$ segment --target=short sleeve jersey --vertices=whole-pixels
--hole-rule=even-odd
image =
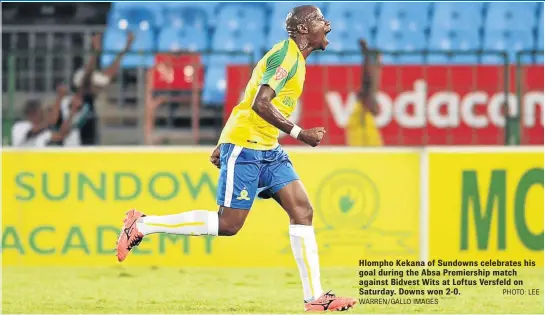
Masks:
[[[302,93],[305,79],[305,60],[295,42],[290,38],[275,45],[258,63],[254,69],[250,80],[247,85],[242,101],[234,107],[220,137],[218,144],[225,143],[230,143],[254,150],[272,150],[278,145],[279,130],[260,117],[251,107],[260,85],[267,85],[275,91],[275,96],[271,103],[284,117],[289,118],[293,112],[298,100]]]

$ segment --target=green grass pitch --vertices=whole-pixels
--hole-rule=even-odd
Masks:
[[[47,313],[52,314],[73,313],[126,313],[130,314],[165,313],[303,313],[302,294],[299,277],[296,269],[280,268],[160,268],[124,268],[119,266],[106,268],[62,267],[3,267],[2,301],[3,313]],[[540,296],[501,296],[501,287],[491,288],[468,287],[461,289],[461,296],[439,297],[439,305],[367,305],[359,304],[347,314],[400,313],[410,314],[427,313],[526,313],[543,314],[543,268],[530,269],[521,270],[525,289],[534,288],[540,289]],[[332,289],[339,295],[364,298],[358,295],[358,268],[322,268],[322,280],[324,289]]]

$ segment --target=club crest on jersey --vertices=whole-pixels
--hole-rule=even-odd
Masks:
[[[278,67],[275,74],[275,80],[279,81],[287,77],[287,71],[281,67]]]

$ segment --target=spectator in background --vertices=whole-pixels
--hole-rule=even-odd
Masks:
[[[61,145],[74,134],[76,124],[80,122],[85,115],[82,110],[83,98],[84,93],[91,87],[91,77],[96,61],[96,57],[94,54],[90,59],[89,63],[85,67],[81,85],[75,95],[70,100],[66,113],[61,114],[62,104],[69,89],[64,85],[59,85],[57,89],[57,96],[55,104],[49,111],[45,112],[39,100],[28,100],[24,109],[25,120],[15,123],[12,129],[12,144],[16,147],[44,147],[48,146]],[[93,38],[94,47],[96,48],[96,43],[100,43],[100,37]]]
[[[76,107],[75,117],[73,117],[71,132],[65,138],[60,145],[69,146],[79,146],[83,144],[83,138],[82,134],[86,134],[81,130],[85,126],[89,126],[89,121],[93,119],[92,106],[84,96],[91,94],[93,89],[97,84],[97,74],[95,70],[97,62],[98,55],[101,49],[101,44],[102,38],[101,34],[95,34],[92,39],[92,46],[93,52],[84,68],[82,68],[82,75],[79,77],[75,95],[66,96],[68,90],[66,86],[62,85],[57,88],[57,94],[63,96],[61,101],[56,103],[51,111],[50,116],[55,127],[59,129],[62,125],[70,116]],[[95,127],[93,122],[91,128]],[[98,81],[103,83],[105,81]]]
[[[84,92],[82,101],[85,105],[84,110],[88,111],[87,118],[79,127],[79,141],[80,145],[94,145],[98,144],[97,124],[97,120],[95,104],[95,99],[97,95],[101,90],[109,85],[115,78],[119,71],[122,59],[129,50],[134,40],[134,34],[129,31],[127,38],[126,44],[123,50],[116,57],[113,63],[108,68],[103,71],[97,70],[94,67],[91,79],[91,87]],[[76,90],[81,87],[85,71],[84,68],[79,68],[75,73],[73,77],[73,84]],[[101,35],[100,38],[100,42],[95,42],[97,37],[93,37],[93,45],[94,53],[91,58],[97,58],[96,54],[100,53],[102,49]],[[70,102],[68,99],[63,104],[65,109]]]
[[[46,113],[45,113],[39,100],[28,100],[25,106],[24,111],[25,120],[15,123],[12,128],[12,145],[16,147],[42,147],[51,146],[62,142],[69,133],[71,128],[73,118],[77,110],[75,107],[57,132],[51,129],[51,125]]]
[[[378,112],[378,104],[376,98],[377,86],[380,79],[380,57],[377,52],[370,52],[367,45],[366,41],[362,39],[359,41],[363,57],[362,70],[362,82],[361,89],[358,93],[357,102],[351,115],[345,131],[346,135],[346,141],[349,146],[383,146],[382,137],[380,131],[376,125],[375,118]]]

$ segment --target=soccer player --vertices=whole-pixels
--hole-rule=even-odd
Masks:
[[[236,235],[243,225],[256,196],[266,199],[273,197],[287,213],[290,219],[289,233],[292,250],[300,273],[304,296],[304,310],[309,311],[346,310],[356,303],[355,299],[338,297],[330,291],[325,292],[321,285],[318,249],[312,224],[313,210],[307,194],[287,155],[278,143],[279,132],[282,131],[311,146],[318,146],[326,131],[321,127],[304,130],[287,119],[293,111],[304,85],[306,59],[314,50],[324,50],[328,44],[326,36],[331,30],[331,23],[324,18],[320,9],[314,6],[307,5],[294,8],[286,17],[286,27],[289,38],[275,45],[257,64],[245,91],[243,99],[233,110],[222,132],[217,147],[211,155],[211,162],[221,169],[217,194],[218,211],[196,210],[173,215],[159,216],[145,215],[135,209],[127,212],[117,246],[118,261],[123,261],[131,249],[140,243],[144,236],[154,233],[169,233],[174,234],[228,236]]]

